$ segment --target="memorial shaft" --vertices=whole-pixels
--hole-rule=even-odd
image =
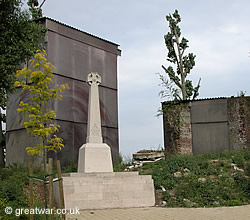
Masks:
[[[89,97],[88,114],[88,118],[87,137],[86,142],[89,143],[103,143],[102,137],[101,126],[100,107],[99,95],[99,91],[98,87],[101,82],[101,78],[99,74],[93,72],[88,75],[88,77],[87,81],[90,86]]]
[[[93,72],[88,75],[87,81],[90,86],[89,91],[88,115],[88,120],[87,133],[86,144],[83,144],[79,150],[78,168],[78,172],[88,173],[99,172],[113,172],[113,167],[110,147],[105,143],[103,143],[101,128],[100,104],[98,87],[101,82],[101,78],[99,74]]]

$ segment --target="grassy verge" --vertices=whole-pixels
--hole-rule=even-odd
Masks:
[[[207,207],[230,206],[242,205],[250,203],[250,149],[249,149],[232,152],[228,152],[217,154],[208,154],[195,156],[177,155],[168,156],[165,160],[152,164],[146,165],[139,170],[141,174],[151,174],[154,180],[155,188],[158,189],[163,189],[167,190],[163,194],[163,198],[166,202],[168,207]]]

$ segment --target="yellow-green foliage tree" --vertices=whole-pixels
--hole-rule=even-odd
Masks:
[[[48,62],[46,57],[47,55],[45,50],[38,50],[33,59],[29,61],[34,71],[24,68],[22,70],[18,70],[16,74],[18,79],[13,86],[18,87],[22,87],[23,92],[28,91],[32,101],[28,103],[20,102],[17,111],[29,114],[29,120],[23,123],[28,133],[32,134],[36,137],[40,137],[42,140],[41,144],[38,144],[34,146],[29,146],[25,149],[29,155],[37,155],[43,153],[44,172],[46,169],[47,151],[55,151],[64,147],[62,138],[57,137],[54,133],[58,131],[60,126],[53,122],[56,118],[55,110],[47,109],[46,106],[51,100],[58,99],[62,100],[62,96],[60,93],[64,91],[69,85],[56,85],[52,89],[53,81],[53,70],[55,67],[49,62]]]

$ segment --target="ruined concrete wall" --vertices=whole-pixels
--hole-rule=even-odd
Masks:
[[[238,97],[234,98],[231,98],[227,100],[228,104],[228,109],[229,127],[230,149],[236,149],[250,147],[250,97]]]
[[[180,132],[179,137],[177,143],[177,153],[184,154],[192,154],[192,141],[191,122],[191,116],[190,109],[191,109],[189,104],[185,104],[187,105],[181,107],[181,121]]]
[[[164,147],[166,154],[173,153],[175,153],[177,150],[177,143],[178,135],[173,126],[172,127],[168,121],[168,115],[164,113],[163,114],[163,121],[164,139]]]
[[[166,154],[174,153],[187,154],[192,154],[192,139],[191,126],[190,107],[188,103],[183,104],[183,102],[179,107],[178,103],[171,106],[167,106],[162,103],[163,115],[164,138],[164,145]]]

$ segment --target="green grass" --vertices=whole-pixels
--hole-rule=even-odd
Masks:
[[[250,149],[228,152],[216,154],[205,154],[196,156],[178,155],[172,155],[163,160],[156,163],[143,166],[140,170],[140,174],[151,174],[154,180],[155,188],[160,190],[162,185],[166,190],[163,195],[163,199],[167,202],[167,207],[207,207],[230,206],[249,204],[250,202],[250,179],[249,175],[250,171]],[[180,178],[173,175],[177,172],[181,173]],[[238,168],[242,170],[234,170],[233,163]]]

